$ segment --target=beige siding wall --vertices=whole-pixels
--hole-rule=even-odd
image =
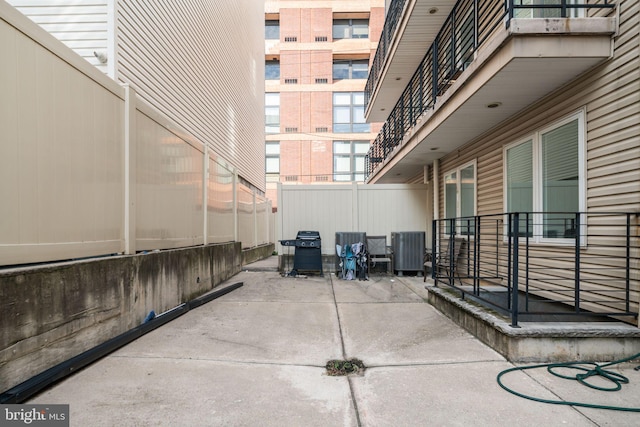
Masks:
[[[250,0],[205,2],[168,0],[152,5],[142,0],[116,2],[116,80],[132,84],[140,96],[238,168],[239,175],[264,192],[264,12],[262,3]]]
[[[640,211],[640,34],[640,3],[636,1],[622,1],[620,5],[620,30],[614,41],[614,57],[604,64],[589,72],[573,83],[552,94],[517,117],[511,118],[500,128],[478,141],[474,141],[442,159],[440,167],[441,174],[474,159],[478,159],[478,214],[498,213],[503,210],[503,184],[502,167],[503,147],[558,119],[582,108],[586,108],[587,146],[587,206],[589,210],[614,211]],[[439,191],[443,201],[443,188],[441,183]],[[444,213],[441,205],[440,214]]]
[[[620,33],[615,37],[613,58],[542,100],[517,116],[511,118],[501,126],[481,139],[471,143],[440,159],[439,195],[440,199],[439,215],[444,218],[443,202],[444,198],[443,177],[447,172],[477,158],[477,214],[482,215],[503,212],[503,149],[506,144],[512,143],[557,120],[581,109],[586,109],[586,171],[587,183],[586,202],[588,211],[593,212],[617,211],[622,212],[636,212],[640,211],[640,3],[635,1],[620,1]],[[638,302],[638,265],[632,266],[632,301]]]
[[[108,54],[109,26],[110,17],[108,7],[109,0],[8,0],[9,3],[40,26],[103,72],[107,73],[107,63],[101,63],[93,53]]]
[[[426,185],[405,184],[369,185],[280,185],[279,190],[278,227],[278,240],[295,238],[298,231],[305,230],[319,231],[323,240],[322,253],[329,255],[335,253],[334,241],[336,232],[365,232],[370,235],[386,235],[390,245],[391,232],[414,231],[428,231],[431,218],[428,214],[428,190]]]

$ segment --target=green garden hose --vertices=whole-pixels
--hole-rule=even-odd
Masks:
[[[505,390],[513,394],[523,398],[543,403],[591,408],[612,410],[634,412],[640,412],[640,407],[621,407],[605,405],[600,405],[578,402],[562,401],[543,399],[530,396],[514,391],[503,384],[501,380],[502,376],[510,372],[527,370],[546,367],[548,372],[555,376],[565,379],[570,379],[575,380],[584,385],[600,391],[617,391],[621,389],[623,384],[629,384],[629,379],[621,374],[604,369],[604,368],[636,359],[640,359],[640,353],[620,360],[601,365],[591,362],[578,362],[552,363],[510,368],[499,373],[497,377],[498,384]],[[587,380],[592,377],[601,377],[613,384],[609,387],[597,386]],[[581,372],[573,376],[564,375],[555,371],[560,368],[577,370]],[[590,370],[586,366],[594,366]]]

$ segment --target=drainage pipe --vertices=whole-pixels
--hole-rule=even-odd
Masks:
[[[433,220],[437,220],[441,218],[439,218],[439,185],[440,180],[439,178],[440,170],[439,159],[435,159],[433,163]],[[435,248],[432,249],[435,250]]]
[[[24,402],[45,388],[118,349],[151,331],[173,320],[189,311],[226,294],[242,286],[244,282],[238,282],[224,288],[203,295],[169,310],[134,328],[53,367],[31,378],[0,394],[0,404],[15,404]]]

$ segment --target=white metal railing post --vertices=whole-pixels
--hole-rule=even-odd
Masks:
[[[276,215],[274,235],[275,237],[275,242],[283,239],[284,225],[283,226],[284,217],[283,213],[284,211],[283,207],[285,206],[284,203],[282,183],[278,181],[277,186],[277,203],[278,203]]]
[[[203,224],[203,245],[208,245],[208,195],[209,173],[209,149],[207,144],[204,144],[203,155],[203,173],[202,180],[203,184],[202,193]]]
[[[233,176],[233,207],[234,229],[234,241],[237,242],[239,236],[238,231],[239,233],[238,226],[239,228],[238,207],[239,200],[238,195],[238,174],[237,169],[233,168],[232,172]]]
[[[256,247],[258,244],[258,221],[257,216],[258,214],[257,209],[258,211],[257,202],[257,197],[256,190],[254,189],[252,190],[253,218],[253,243],[252,247]]]
[[[136,91],[127,84],[124,84],[125,94],[124,123],[124,186],[124,250],[125,254],[136,254],[136,248],[136,172]]]

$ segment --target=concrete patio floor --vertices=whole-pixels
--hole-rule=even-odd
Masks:
[[[640,413],[551,405],[520,398],[501,389],[495,380],[498,373],[514,366],[426,303],[427,293],[421,278],[379,275],[368,281],[343,281],[328,273],[324,277],[290,278],[280,276],[275,270],[276,261],[270,259],[248,266],[226,284],[242,281],[244,286],[191,311],[135,341],[41,393],[27,403],[70,404],[71,426],[415,426],[465,426],[474,425],[509,426],[634,426],[640,424]],[[632,381],[617,393],[600,392],[573,382],[552,377],[544,370],[509,373],[506,383],[522,393],[548,399],[578,401],[606,405],[640,407],[640,371],[634,371],[635,363],[613,367]],[[327,360],[359,357],[368,366],[363,376],[331,377],[324,372]]]

